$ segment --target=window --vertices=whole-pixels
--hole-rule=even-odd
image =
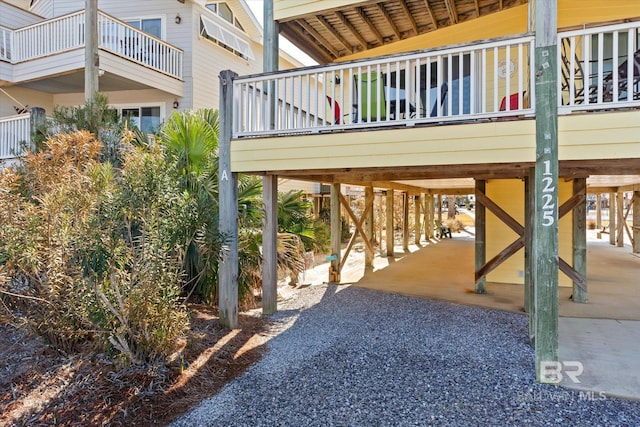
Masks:
[[[155,133],[160,128],[160,116],[161,112],[159,106],[155,107],[145,107],[121,108],[121,114],[123,118],[128,120],[142,131],[151,134]]]
[[[149,19],[141,19],[127,20],[126,22],[130,25],[138,29],[154,36],[158,38],[162,38],[162,18],[151,18]]]
[[[244,38],[245,35],[240,33],[227,25],[219,19],[211,19],[203,15],[201,18],[201,24],[200,33],[202,37],[215,43],[245,60],[254,59],[254,56],[249,44]]]
[[[243,31],[245,31],[236,17],[235,19],[231,9],[227,3],[223,2],[216,3],[210,3],[206,4],[206,8],[213,12],[215,14],[219,16],[223,19],[237,28]]]

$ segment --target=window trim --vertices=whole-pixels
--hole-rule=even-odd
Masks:
[[[120,19],[129,25],[131,21],[154,20],[160,19],[161,36],[159,38],[164,41],[166,41],[166,15],[147,15],[143,16],[139,16]],[[151,34],[150,34],[152,37],[157,37]],[[140,27],[140,31],[144,31],[141,29]],[[146,33],[144,34],[148,34],[150,33]]]
[[[139,110],[143,108],[156,107],[160,107],[159,121],[160,119],[160,127],[166,119],[166,103],[161,101],[156,102],[129,103],[109,104],[110,108],[114,108],[117,112],[120,117],[122,117],[122,110],[131,109],[137,109]]]

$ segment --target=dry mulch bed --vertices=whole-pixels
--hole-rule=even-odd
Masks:
[[[219,390],[227,382],[238,375],[262,356],[267,339],[265,319],[248,315],[240,315],[241,329],[232,331],[220,327],[215,309],[193,305],[190,333],[181,355],[167,366],[150,366],[122,369],[111,359],[88,350],[73,354],[63,354],[47,346],[37,338],[0,321],[0,426],[35,426],[132,426],[165,425]]]

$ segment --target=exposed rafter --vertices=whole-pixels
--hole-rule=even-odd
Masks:
[[[384,40],[382,35],[376,28],[367,16],[362,7],[358,7],[360,8],[356,8],[356,11],[361,20],[366,24],[371,32],[376,38],[377,39],[379,44],[382,45],[384,44]]]
[[[475,5],[476,17],[480,17],[480,13],[479,0],[474,0]]]
[[[333,44],[330,43],[312,27],[309,23],[304,20],[299,20],[298,23],[303,29],[315,39],[317,43],[319,43],[333,55],[336,57],[338,56],[338,51],[334,48]]]
[[[318,22],[324,27],[326,31],[330,33],[339,43],[343,45],[345,49],[350,53],[353,53],[353,48],[345,38],[323,17],[319,15],[314,16]]]
[[[410,11],[405,1],[404,1],[399,2],[399,3],[403,10],[405,14],[407,19],[410,23],[414,32],[415,35],[421,34],[419,33],[417,24]]]
[[[434,27],[434,29],[437,29],[438,27],[437,19],[429,3],[429,0],[424,0],[425,5]]]
[[[378,10],[384,18],[391,29],[394,33],[396,37],[396,40],[400,40],[402,39],[401,34],[398,28],[393,21],[393,20],[386,9],[382,3],[377,3],[376,6]]]
[[[359,42],[363,49],[368,49],[368,44],[366,40],[362,36],[348,20],[342,12],[336,10],[335,15],[340,21],[351,33]]]
[[[310,40],[299,26],[294,22],[280,28],[280,32],[290,40],[299,48],[312,57],[312,58],[320,63],[325,63],[332,62],[333,58],[323,46],[319,46],[314,40]]]
[[[453,24],[457,24],[458,22],[458,16],[456,8],[455,1],[453,0],[444,0],[445,6],[446,6],[449,17],[450,23]]]

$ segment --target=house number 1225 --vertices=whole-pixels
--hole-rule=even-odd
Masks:
[[[543,204],[542,209],[543,213],[542,220],[542,225],[546,227],[553,225],[555,221],[553,215],[554,204],[552,203],[553,199],[553,192],[555,188],[552,184],[553,184],[553,179],[551,175],[550,166],[550,161],[544,161],[545,169],[544,175],[542,179],[543,185],[542,193]]]

